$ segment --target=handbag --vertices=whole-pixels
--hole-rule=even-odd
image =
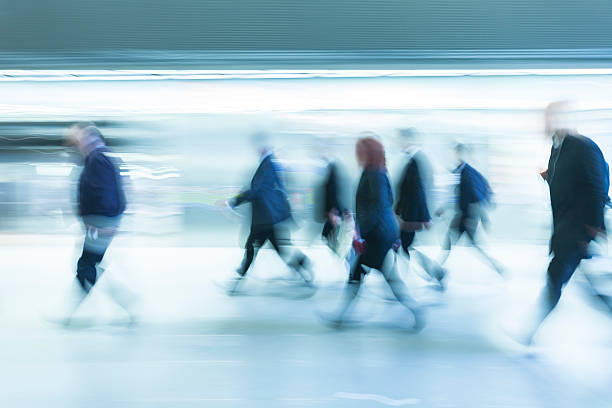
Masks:
[[[347,257],[352,247],[355,230],[353,219],[350,214],[345,214],[343,217],[342,222],[332,230],[328,240],[328,244],[330,248],[335,254],[341,258]]]

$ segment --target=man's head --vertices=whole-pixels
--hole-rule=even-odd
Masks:
[[[417,132],[415,128],[402,128],[397,131],[399,145],[400,145],[402,149],[407,149],[411,148],[415,146],[417,142]]]
[[[264,155],[272,149],[272,143],[271,138],[269,134],[265,132],[257,132],[252,134],[250,140],[252,145],[256,150],[259,155]]]
[[[549,104],[545,110],[545,136],[551,138],[554,134],[561,135],[569,134],[575,132],[570,113],[572,109],[572,104],[568,101],[558,101]]]
[[[466,161],[466,159],[468,151],[468,146],[462,143],[456,143],[454,147],[454,149],[458,163],[462,163]]]
[[[338,150],[338,146],[335,143],[334,139],[328,135],[314,135],[309,145],[309,149],[308,153],[311,158],[319,160],[321,159],[327,162],[333,160],[336,155],[336,151]]]
[[[103,138],[100,131],[93,122],[79,122],[70,127],[67,136],[67,140],[68,144],[76,147],[83,156],[87,156],[95,147],[103,143]]]

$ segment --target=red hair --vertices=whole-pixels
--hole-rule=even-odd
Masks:
[[[365,168],[371,168],[384,169],[386,166],[386,161],[384,148],[381,142],[371,137],[365,137],[358,140],[356,146],[356,153],[361,160],[363,160]]]

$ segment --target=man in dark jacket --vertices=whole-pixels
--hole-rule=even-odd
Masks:
[[[487,207],[491,204],[492,191],[487,181],[483,175],[465,161],[465,156],[468,148],[462,144],[456,144],[455,149],[459,164],[453,172],[458,175],[459,181],[456,187],[455,206],[455,214],[451,222],[444,246],[440,264],[444,264],[448,257],[454,243],[465,233],[473,246],[491,266],[495,271],[501,275],[503,271],[499,264],[480,247],[476,240],[476,232],[480,223],[484,226],[488,225]],[[437,216],[442,215],[444,209],[438,209]]]
[[[96,267],[102,260],[105,252],[118,228],[121,216],[125,210],[126,200],[118,167],[113,158],[107,155],[110,151],[103,142],[101,133],[94,125],[85,126],[81,124],[74,127],[75,139],[79,150],[84,158],[84,166],[79,180],[78,195],[78,209],[86,228],[86,235],[83,252],[77,266],[77,279],[87,293],[95,283],[97,275]]]
[[[429,228],[431,224],[431,218],[429,210],[429,205],[433,183],[433,174],[431,165],[426,155],[414,142],[414,129],[400,129],[399,134],[403,144],[403,152],[406,157],[406,161],[396,191],[397,198],[394,209],[399,221],[402,248],[409,258],[411,252],[416,255],[424,270],[433,278],[440,282],[445,273],[440,266],[424,254],[412,247],[416,232]]]
[[[305,255],[297,250],[291,259],[282,244],[290,242],[290,235],[288,227],[285,223],[291,220],[291,211],[288,198],[282,181],[279,172],[278,164],[267,141],[267,135],[257,133],[254,137],[260,156],[259,165],[250,183],[250,188],[240,193],[235,197],[228,201],[228,205],[233,208],[247,202],[251,202],[252,210],[252,216],[250,233],[245,246],[245,255],[241,266],[238,270],[239,279],[229,293],[234,295],[238,283],[247,273],[259,249],[268,241],[283,260],[294,270],[300,274],[308,285],[312,285],[312,278],[309,268],[309,262]]]
[[[341,191],[342,183],[339,166],[335,161],[327,161],[326,172],[325,178],[321,187],[322,196],[320,197],[321,203],[320,213],[318,215],[318,220],[324,222],[322,235],[325,239],[329,239],[333,231],[340,224],[342,216],[347,210]]]
[[[74,311],[95,285],[102,270],[99,265],[103,258],[106,251],[118,229],[122,215],[126,207],[126,199],[118,165],[113,157],[109,156],[110,150],[106,147],[99,129],[89,122],[75,124],[70,130],[70,140],[78,149],[84,159],[83,169],[78,184],[78,212],[83,222],[85,230],[85,236],[82,254],[77,263],[77,271],[76,276],[81,292]],[[129,301],[126,297],[127,291],[114,286],[112,295],[119,304],[125,307]]]
[[[536,326],[527,336],[525,343],[529,344],[541,323],[556,306],[560,298],[563,286],[567,283],[582,260],[589,257],[589,243],[599,235],[605,234],[604,209],[609,200],[609,168],[599,147],[590,139],[577,133],[567,122],[568,106],[566,102],[557,102],[549,105],[546,110],[546,133],[552,137],[553,144],[547,170],[541,174],[549,185],[553,222],[550,244],[550,252],[553,256],[548,268],[546,286],[541,295],[542,310],[536,322]]]
[[[352,237],[351,232],[354,228],[353,218],[348,208],[348,198],[346,192],[349,182],[346,176],[343,168],[339,161],[330,159],[326,154],[320,156],[326,163],[324,179],[317,189],[317,193],[315,199],[315,222],[324,224],[320,235],[328,246],[335,254],[348,261],[351,257],[350,244]]]

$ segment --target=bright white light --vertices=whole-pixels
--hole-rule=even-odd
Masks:
[[[71,172],[75,165],[69,164],[30,164],[35,166],[37,174],[43,176],[50,176],[65,177],[69,176]]]
[[[191,70],[35,70],[0,70],[0,81],[14,82],[19,81],[146,81],[173,80],[212,80],[235,79],[296,79],[319,78],[364,78],[387,77],[442,77],[465,76],[518,76],[533,75],[556,76],[595,75],[612,75],[612,69],[606,68],[576,68],[560,69],[552,68],[544,69],[430,69],[400,70],[387,69],[375,70],[349,70],[345,69],[335,70]]]

